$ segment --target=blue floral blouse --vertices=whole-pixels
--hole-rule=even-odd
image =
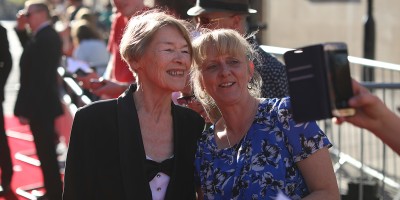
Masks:
[[[327,137],[320,129],[314,121],[305,123],[296,124],[291,117],[290,106],[290,98],[276,99],[263,99],[259,105],[255,118],[252,125],[242,141],[230,148],[218,149],[214,137],[214,126],[210,127],[209,130],[203,132],[202,136],[198,142],[198,146],[195,158],[196,175],[204,195],[204,199],[274,199],[280,190],[282,192],[292,199],[299,199],[309,194],[305,181],[300,171],[295,163],[305,159],[320,149],[326,147],[332,146]]]

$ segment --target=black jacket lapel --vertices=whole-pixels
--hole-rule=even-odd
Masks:
[[[151,191],[148,183],[145,178],[145,170],[144,168],[145,154],[140,130],[139,121],[132,94],[136,88],[133,84],[123,95],[118,98],[118,129],[120,145],[120,156],[121,168],[126,199],[152,199]]]
[[[180,116],[177,109],[175,109],[175,105],[171,102],[171,113],[173,120],[173,127],[174,139],[173,137],[174,145],[174,167],[166,193],[165,199],[173,199],[173,197],[176,197],[176,190],[177,188],[175,187],[179,174],[177,170],[178,162],[180,158],[179,151],[179,142],[180,135],[182,131],[180,128],[179,122],[183,122],[179,119]]]

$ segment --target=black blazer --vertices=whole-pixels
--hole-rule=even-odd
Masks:
[[[49,117],[53,118],[62,114],[63,111],[59,97],[59,93],[57,68],[59,67],[62,54],[62,46],[60,37],[56,31],[49,25],[48,25],[37,32],[33,38],[29,37],[26,31],[16,31],[21,43],[24,49],[20,59],[20,86],[14,111],[15,116],[22,116],[27,118],[44,117]]]
[[[12,67],[12,58],[9,49],[9,42],[7,36],[7,31],[4,27],[0,25],[0,104],[4,99],[4,88]]]
[[[146,179],[144,165],[146,160],[137,113],[132,95],[136,87],[132,85],[122,96],[117,99],[96,102],[79,110],[76,114],[73,124],[70,141],[66,164],[63,200],[83,200],[102,199],[107,200],[111,199],[126,200],[140,199],[141,200],[152,199],[149,183]],[[196,149],[196,142],[204,127],[204,120],[195,112],[189,109],[172,104],[172,108],[174,139],[174,167],[167,190],[166,199],[181,200],[195,199],[194,172],[194,156]]]

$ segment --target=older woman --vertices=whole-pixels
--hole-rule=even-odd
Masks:
[[[296,124],[290,115],[290,98],[274,99],[262,99],[256,98],[256,86],[260,84],[255,75],[254,67],[251,61],[253,57],[253,51],[251,47],[241,35],[234,31],[221,29],[205,33],[193,41],[194,57],[194,65],[192,73],[195,94],[202,103],[208,105],[215,103],[223,116],[216,123],[203,133],[199,141],[195,158],[195,166],[201,188],[199,196],[205,199],[275,199],[280,191],[292,199],[339,199],[339,193],[328,150],[331,145],[327,137],[314,122]]]
[[[197,139],[204,127],[204,121],[200,115],[189,109],[174,105],[171,100],[171,92],[183,90],[191,62],[192,51],[188,31],[181,21],[159,11],[150,11],[131,19],[123,36],[120,47],[121,54],[137,78],[137,86],[133,85],[122,95],[116,99],[97,102],[81,109],[76,113],[70,140],[65,177],[64,200],[93,199],[195,199],[194,172],[193,165]]]

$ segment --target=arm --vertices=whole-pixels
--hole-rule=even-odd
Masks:
[[[370,93],[367,89],[362,86],[357,82],[353,80],[353,87],[355,96],[349,100],[349,106],[356,108],[356,113],[354,116],[342,118],[337,118],[336,121],[337,124],[341,124],[343,122],[348,122],[352,124],[361,128],[364,128],[372,132],[395,151],[400,155],[400,117],[388,109],[386,105],[376,96]]]
[[[203,200],[204,199],[203,195],[204,196],[202,191],[201,188],[202,187],[197,187],[196,190],[196,194],[197,192],[196,197],[197,195],[197,200]]]
[[[304,199],[340,199],[340,196],[331,160],[328,149],[331,145],[331,144],[328,138],[318,126],[316,121],[310,121],[306,123],[296,123],[290,116],[287,122],[282,124],[276,124],[279,126],[284,126],[280,128],[284,133],[285,140],[289,143],[285,144],[290,146],[289,151],[293,156],[295,163],[302,175],[305,183],[310,193]],[[279,104],[278,108],[282,110],[280,113],[290,112],[291,105],[290,104],[289,98],[283,98]],[[278,118],[285,118],[286,115],[278,114]]]
[[[17,18],[17,23],[15,29],[16,33],[23,48],[24,48],[26,44],[29,39],[29,37],[27,31],[26,32],[27,19],[24,15],[22,11],[19,11],[16,16]]]
[[[297,162],[297,166],[298,166],[306,182],[308,188],[311,194],[302,199],[340,199],[340,197],[335,175],[333,170],[332,163],[330,158],[329,153],[327,148],[322,148],[313,154],[309,157],[301,161]]]
[[[104,83],[102,87],[92,87],[89,85],[88,89],[95,95],[100,97],[103,99],[115,98],[119,96],[121,94],[129,87],[130,83],[122,83],[111,79],[111,75],[114,65],[114,61],[113,63],[114,56],[111,54],[106,70],[104,73],[102,81]]]
[[[12,66],[12,57],[9,50],[9,43],[7,35],[7,30],[3,27],[0,24],[0,45],[1,43],[0,52],[0,92],[3,92],[4,87],[6,84],[7,79],[10,73]],[[2,101],[4,96],[3,97],[1,93],[0,95],[0,102]]]
[[[115,81],[107,80],[103,79],[104,84],[102,87],[96,88],[90,88],[93,94],[95,94],[95,95],[106,99],[111,98],[115,98],[119,96],[121,94],[128,88],[130,84],[128,83],[123,83]]]

